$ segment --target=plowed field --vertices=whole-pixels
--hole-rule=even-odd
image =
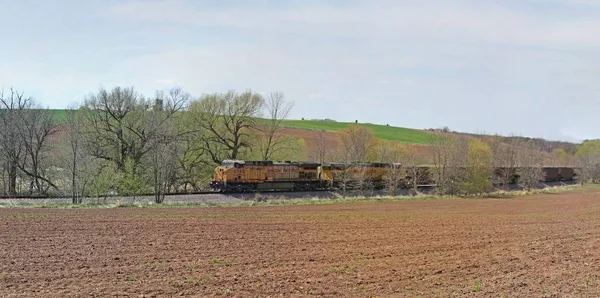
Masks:
[[[356,203],[302,206],[223,208],[14,209],[0,209],[0,297],[156,297],[229,295],[245,297],[268,296],[307,296],[482,297],[600,297],[600,188],[588,188],[574,192],[503,199],[479,199]]]

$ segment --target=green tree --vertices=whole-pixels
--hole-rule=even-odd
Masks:
[[[192,118],[195,126],[201,129],[203,133],[202,143],[204,152],[208,154],[214,163],[218,164],[227,159],[238,159],[243,154],[245,149],[250,149],[253,136],[252,131],[258,128],[257,117],[259,116],[264,103],[262,96],[249,90],[243,93],[238,93],[234,91],[206,95],[200,100],[192,103],[189,113]]]
[[[135,202],[137,196],[143,193],[147,189],[147,185],[142,176],[140,170],[133,159],[126,159],[122,178],[119,184],[119,195],[125,196],[132,197],[132,201]]]
[[[558,148],[553,151],[553,156],[554,164],[555,166],[559,166],[565,164],[569,159],[569,155],[565,150],[561,148]]]
[[[97,199],[102,198],[106,199],[107,196],[113,192],[116,191],[121,182],[122,178],[122,174],[118,171],[114,163],[105,163],[104,165],[100,166],[99,170],[94,176],[89,186],[89,192],[92,197],[96,197]]]
[[[577,150],[576,155],[580,163],[580,179],[582,184],[588,181],[594,182],[600,180],[600,140],[590,140],[583,143],[581,147]]]
[[[493,160],[492,151],[489,145],[478,139],[469,140],[468,153],[468,176],[465,185],[465,191],[469,194],[479,194],[487,192],[492,188],[492,183],[491,179],[493,170]]]

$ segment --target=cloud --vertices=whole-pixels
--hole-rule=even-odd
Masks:
[[[174,81],[171,79],[158,79],[154,81],[156,84],[164,86],[169,87],[174,85]]]
[[[134,1],[95,2],[97,13],[78,27],[77,42],[56,42],[41,56],[34,40],[22,49],[0,56],[1,71],[0,83],[15,82],[22,86],[34,84],[35,90],[50,100],[81,97],[99,86],[133,85],[143,94],[153,94],[154,90],[176,85],[195,95],[250,88],[262,92],[283,91],[287,98],[296,102],[292,117],[329,118],[389,123],[393,125],[417,127],[441,127],[447,125],[456,130],[510,133],[557,138],[570,138],[562,132],[566,121],[549,121],[545,115],[561,115],[561,119],[577,119],[578,125],[569,126],[572,135],[587,135],[586,128],[600,125],[600,120],[586,111],[598,108],[600,68],[600,6],[592,0],[543,0],[501,1],[450,0],[254,1],[230,1],[142,0]],[[46,19],[49,25],[59,23],[63,16]],[[68,32],[55,32],[59,38],[69,36]]]
[[[280,8],[266,7],[238,7],[234,6],[218,7],[194,6],[186,1],[138,1],[128,2],[114,6],[104,11],[105,15],[123,20],[172,23],[214,28],[218,27],[264,31],[281,34],[290,33],[323,36],[377,38],[384,36],[391,39],[400,39],[408,37],[435,40],[461,40],[469,42],[488,42],[506,44],[517,46],[533,46],[557,48],[600,48],[600,20],[596,16],[562,15],[558,19],[554,14],[526,11],[519,6],[513,7],[493,2],[449,0],[441,1],[428,0],[416,1],[376,0],[374,1],[355,1],[345,4],[329,5],[311,2],[298,6],[292,5]],[[599,2],[582,0],[575,3],[595,4]]]
[[[335,101],[339,100],[339,97],[330,95],[318,94],[309,94],[308,97],[313,100],[318,100],[331,101]]]

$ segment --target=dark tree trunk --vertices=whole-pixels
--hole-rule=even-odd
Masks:
[[[17,167],[16,162],[12,161],[10,161],[8,167],[8,173],[9,187],[8,192],[9,196],[13,196],[16,195],[16,187],[17,171]]]

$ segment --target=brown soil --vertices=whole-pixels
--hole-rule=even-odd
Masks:
[[[581,191],[505,199],[480,199],[357,203],[303,206],[227,208],[11,209],[0,210],[0,297],[153,297],[229,295],[245,297],[268,296],[373,296],[418,297],[599,297],[600,290],[600,188],[589,188]]]

